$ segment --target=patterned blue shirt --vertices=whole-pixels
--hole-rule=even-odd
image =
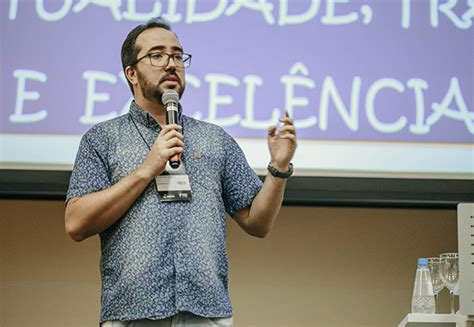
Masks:
[[[102,280],[101,321],[114,320],[159,319],[171,316],[180,311],[187,311],[206,317],[232,317],[232,309],[228,293],[228,266],[226,246],[226,212],[232,216],[235,212],[251,204],[263,184],[248,164],[242,151],[234,139],[218,126],[185,116],[180,113],[179,118],[185,142],[182,158],[189,176],[192,193],[192,202],[160,202],[155,182],[151,182],[138,199],[118,221],[100,234],[101,244],[101,254],[100,267]],[[129,113],[94,126],[82,137],[71,178],[66,200],[108,188],[135,170],[145,159],[161,128],[151,116],[132,102]]]

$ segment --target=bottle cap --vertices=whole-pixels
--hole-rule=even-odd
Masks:
[[[428,262],[427,258],[418,258],[418,267],[427,267],[428,263]]]

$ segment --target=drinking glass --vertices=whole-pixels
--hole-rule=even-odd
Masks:
[[[441,278],[441,261],[440,257],[432,257],[427,259],[428,261],[428,269],[430,270],[431,280],[433,288],[433,291],[435,299],[435,308],[436,308],[435,312],[438,312],[438,295],[440,291],[445,287]]]
[[[444,285],[449,289],[450,295],[451,313],[455,313],[454,306],[454,292],[458,289],[459,277],[458,253],[445,253],[440,255],[441,265],[441,275],[440,275]]]

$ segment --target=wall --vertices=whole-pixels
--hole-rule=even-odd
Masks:
[[[410,302],[417,257],[432,256],[457,249],[456,211],[441,210],[297,207],[284,207],[274,228],[269,236],[262,240],[249,237],[233,222],[229,222],[228,241],[230,264],[230,290],[233,301],[236,327],[243,326],[306,326],[341,327],[346,326],[383,327],[396,326],[410,309]],[[64,233],[63,219],[64,203],[54,201],[34,201],[0,200],[0,327],[45,326],[97,326],[100,294],[100,283],[98,267],[99,251],[98,236],[79,243],[72,242]],[[446,288],[440,295],[441,311],[447,312],[449,306]]]

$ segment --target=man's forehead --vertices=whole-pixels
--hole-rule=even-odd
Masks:
[[[144,31],[137,37],[136,44],[138,46],[142,49],[140,52],[144,51],[145,52],[149,50],[150,48],[158,46],[173,47],[177,47],[181,48],[181,45],[174,33],[163,28],[155,27],[157,28],[151,28]]]

